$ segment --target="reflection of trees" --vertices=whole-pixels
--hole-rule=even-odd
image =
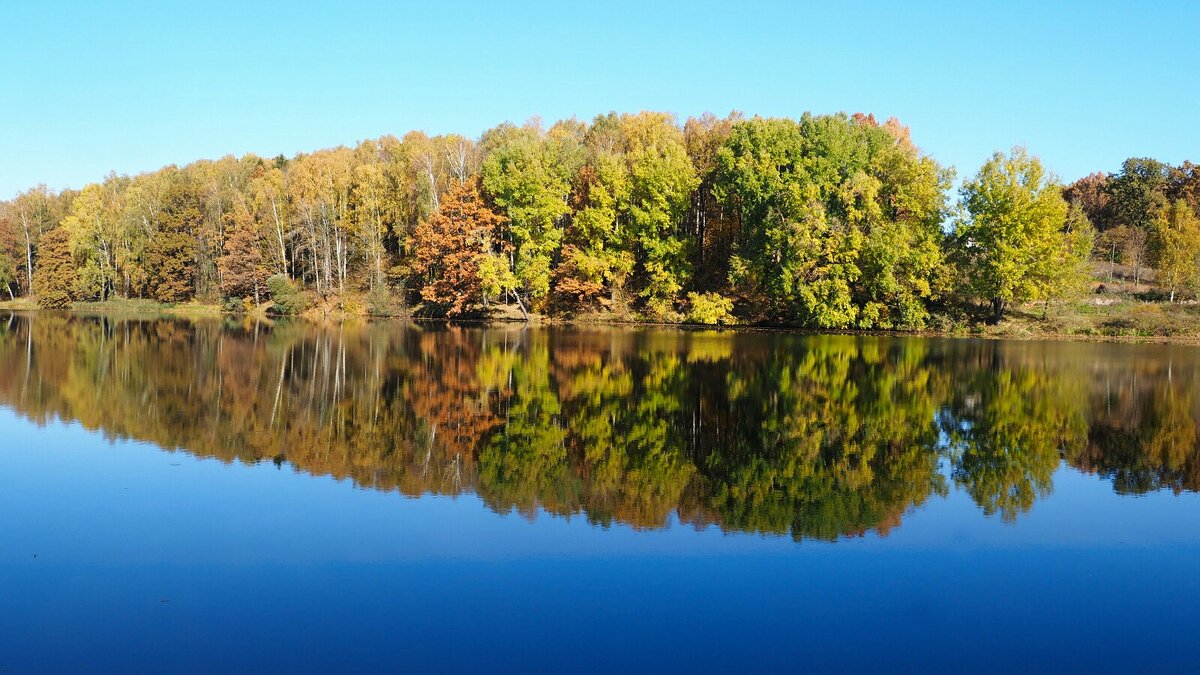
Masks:
[[[876,528],[884,531],[897,524],[903,512],[944,489],[937,470],[936,433],[933,423],[935,399],[928,369],[896,342],[886,350],[879,341],[837,337],[820,337],[806,341],[800,349],[773,349],[727,373],[728,413],[719,417],[703,467],[711,489],[710,502],[730,527],[828,539]]]
[[[947,439],[953,477],[988,514],[998,513],[1009,522],[1031,507],[1036,498],[1048,495],[1052,488],[1051,477],[1058,465],[1061,453],[1080,444],[1086,433],[1079,388],[1061,374],[1032,369],[979,368],[955,379],[954,391],[941,418]],[[984,350],[995,350],[995,345],[987,345]]]
[[[986,511],[1011,520],[1048,492],[1060,459],[1111,479],[1119,492],[1200,488],[1195,375],[1153,353],[1124,361],[1090,346],[883,339],[867,337],[612,331],[427,328],[382,324],[336,328],[246,323],[154,321],[41,314],[0,318],[0,401],[40,424],[56,417],[100,430],[109,438],[132,438],[227,461],[287,463],[296,469],[411,495],[477,493],[493,510],[585,515],[592,523],[660,527],[674,514],[687,523],[826,540],[895,528],[905,513],[948,489],[940,467]]]
[[[1089,428],[1088,443],[1076,453],[1068,456],[1068,461],[1082,470],[1099,474],[1112,481],[1116,491],[1123,494],[1139,494],[1160,489],[1170,489],[1175,492],[1200,490],[1200,447],[1197,424],[1200,413],[1195,389],[1200,375],[1196,370],[1194,357],[1177,359],[1188,368],[1176,366],[1174,353],[1167,353],[1166,357],[1140,364],[1138,368],[1114,367],[1097,377],[1091,395],[1094,418]]]

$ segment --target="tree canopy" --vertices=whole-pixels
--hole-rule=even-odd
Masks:
[[[1176,236],[1200,207],[1200,168],[1189,162],[1174,166],[1147,158],[1131,158],[1114,174],[1095,173],[1064,187],[1025,149],[991,158],[951,199],[953,172],[922,151],[902,123],[859,113],[773,118],[707,115],[682,121],[667,112],[605,113],[589,121],[503,123],[474,138],[413,132],[285,157],[229,156],[132,176],[112,174],[75,192],[34,187],[0,204],[0,281],[10,296],[37,295],[38,267],[61,259],[64,236],[67,258],[47,306],[125,298],[248,305],[277,300],[265,281],[280,274],[295,291],[282,306],[404,306],[421,317],[482,316],[498,307],[565,318],[597,313],[624,320],[782,325],[834,329],[919,329],[950,306],[974,313],[980,300],[995,321],[1012,305],[1065,297],[1084,287],[1093,243],[1110,266],[1122,262],[1140,282],[1145,268],[1162,267],[1168,284],[1190,298],[1188,237]]]

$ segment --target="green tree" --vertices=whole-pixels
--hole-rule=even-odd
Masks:
[[[879,126],[870,116],[804,116],[800,121],[756,118],[735,124],[725,145],[718,153],[715,193],[721,203],[738,214],[741,224],[729,266],[734,288],[752,299],[771,319],[824,328],[921,326],[927,315],[926,302],[938,295],[944,274],[940,224],[945,212],[945,195],[950,175],[908,141],[907,130],[894,121]]]
[[[996,153],[971,180],[964,182],[961,192],[969,217],[958,224],[955,240],[956,251],[967,279],[967,290],[976,297],[986,299],[991,305],[991,322],[999,322],[1009,304],[1052,298],[1070,289],[1075,281],[1061,278],[1062,262],[1071,258],[1071,247],[1077,243],[1066,232],[1068,206],[1054,177],[1045,171],[1039,159],[1018,146],[1007,155]]]
[[[640,293],[653,315],[665,315],[691,277],[689,242],[684,227],[684,220],[690,206],[692,193],[699,186],[699,179],[688,155],[681,131],[671,114],[644,112],[620,117],[620,127],[626,143],[629,178],[628,208],[630,232],[637,246],[637,262],[640,274]]]
[[[1130,158],[1124,161],[1120,172],[1109,175],[1105,187],[1108,198],[1107,210],[1113,224],[1149,232],[1153,229],[1155,215],[1169,204],[1166,195],[1170,166],[1150,158]]]
[[[488,132],[483,139],[486,155],[482,169],[482,184],[487,193],[507,218],[511,242],[512,270],[523,293],[538,303],[550,290],[552,261],[558,250],[562,236],[562,221],[569,211],[570,180],[581,160],[581,150],[577,141],[567,134],[545,133],[534,123],[521,127],[505,125]]]

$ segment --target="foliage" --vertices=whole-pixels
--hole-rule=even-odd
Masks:
[[[1046,173],[1039,159],[1018,146],[1007,155],[996,153],[960,191],[970,218],[959,223],[956,233],[959,262],[967,278],[967,292],[991,302],[993,322],[999,322],[1010,303],[1047,299],[1059,296],[1077,284],[1077,276],[1066,272],[1080,268],[1090,253],[1091,235],[1077,218],[1068,229],[1068,207],[1054,178]]]
[[[223,295],[238,297],[253,297],[256,304],[260,301],[260,295],[269,274],[263,253],[258,230],[249,212],[243,208],[226,215],[225,251],[217,263],[221,278],[220,285]]]
[[[734,304],[732,300],[716,293],[697,293],[693,292],[688,294],[688,307],[686,315],[688,322],[711,325],[730,325],[736,322],[732,312]]]
[[[194,233],[201,229],[203,220],[202,203],[195,186],[176,180],[168,190],[157,235],[150,240],[146,252],[147,279],[150,297],[161,302],[182,302],[192,297],[198,286],[196,259],[199,244]]]
[[[1156,214],[1168,204],[1165,192],[1169,168],[1165,163],[1149,158],[1130,158],[1123,163],[1120,172],[1109,176],[1105,190],[1108,196],[1107,211],[1111,226],[1122,226],[1147,231],[1151,229]]]
[[[45,253],[42,238],[59,227],[67,234],[70,275],[60,293],[85,303],[145,299],[216,304],[223,295],[261,300],[268,275],[283,275],[331,307],[362,297],[378,298],[377,308],[421,302],[433,314],[459,316],[500,304],[560,316],[599,311],[673,322],[735,302],[745,321],[819,328],[918,329],[929,325],[932,313],[967,312],[968,299],[992,302],[994,319],[1016,304],[1068,297],[1085,286],[1090,241],[1115,275],[1118,262],[1131,269],[1135,286],[1154,276],[1151,265],[1172,265],[1164,279],[1182,279],[1187,264],[1166,250],[1159,217],[1180,202],[1200,210],[1200,168],[1188,161],[1174,167],[1150,158],[1130,158],[1113,174],[1094,173],[1061,189],[1041,169],[995,168],[995,158],[960,193],[967,218],[948,231],[950,172],[916,147],[906,126],[866,114],[804,115],[795,120],[705,115],[682,122],[662,112],[612,113],[581,121],[498,125],[475,140],[455,134],[432,136],[416,131],[288,157],[228,156],[131,176],[111,174],[77,192],[35,187],[0,203],[0,259],[9,294],[29,295]],[[982,189],[980,179],[999,183],[1005,171],[1015,172],[1014,186],[1038,173],[1033,199],[1008,205],[1003,190]],[[462,190],[476,192],[470,207],[479,215],[463,214]],[[1167,296],[1170,289],[1138,289]]]
[[[0,284],[9,294],[11,299],[13,295],[13,286],[19,283],[19,278],[17,265],[10,254],[4,251],[0,251]]]
[[[1160,283],[1169,290],[1171,302],[1180,294],[1195,295],[1200,288],[1200,218],[1185,201],[1179,200],[1162,210],[1155,222],[1155,230],[1158,241]]]
[[[426,301],[442,308],[447,316],[455,316],[469,309],[482,298],[484,288],[479,265],[492,254],[496,231],[506,220],[484,204],[475,183],[468,183],[451,190],[442,201],[439,211],[420,223],[413,234],[414,250],[413,272],[422,281],[421,296]],[[502,283],[489,278],[490,290],[496,290]],[[493,268],[488,265],[484,265],[485,270]]]
[[[506,217],[513,253],[512,274],[522,290],[535,299],[545,297],[550,290],[552,257],[557,253],[562,234],[561,221],[569,212],[567,198],[570,192],[570,180],[579,155],[578,143],[565,134],[543,134],[537,126],[529,125],[520,128],[506,125],[487,132],[483,142],[489,151],[482,168],[482,186]]]
[[[716,193],[723,204],[739,213],[742,226],[733,248],[729,274],[734,287],[761,297],[775,318],[791,323],[825,328],[918,327],[928,318],[924,302],[937,296],[943,272],[940,223],[945,209],[944,192],[949,174],[915,149],[897,124],[879,126],[870,118],[804,116],[800,121],[758,118],[734,124],[728,143],[718,152]]]
[[[281,274],[276,274],[268,278],[265,283],[273,301],[275,311],[280,314],[287,315],[297,315],[307,309],[307,301],[302,291],[291,279]]]
[[[688,251],[688,241],[683,235],[683,220],[690,203],[690,194],[700,183],[686,151],[681,132],[670,115],[657,113],[621,116],[620,128],[627,146],[626,159],[630,181],[627,205],[630,233],[637,246],[636,258],[640,263],[640,294],[659,315],[684,287],[691,272]]]
[[[38,306],[44,309],[69,309],[72,298],[70,294],[75,274],[70,247],[69,235],[65,228],[60,227],[45,233],[40,240],[40,263],[34,274],[34,291],[37,296]]]

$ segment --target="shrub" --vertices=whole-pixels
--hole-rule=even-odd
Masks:
[[[388,287],[384,285],[380,285],[366,295],[367,315],[381,317],[394,316],[396,313],[396,303],[392,293]]]
[[[242,298],[232,296],[225,298],[222,307],[224,313],[237,315],[246,312],[245,305]]]
[[[689,322],[708,325],[729,325],[735,323],[735,319],[732,313],[733,307],[733,301],[717,293],[712,292],[700,294],[692,292],[688,294],[688,307],[686,315]]]
[[[273,299],[275,313],[286,315],[297,315],[303,312],[307,307],[307,299],[305,295],[290,278],[280,273],[267,278],[267,287]]]

